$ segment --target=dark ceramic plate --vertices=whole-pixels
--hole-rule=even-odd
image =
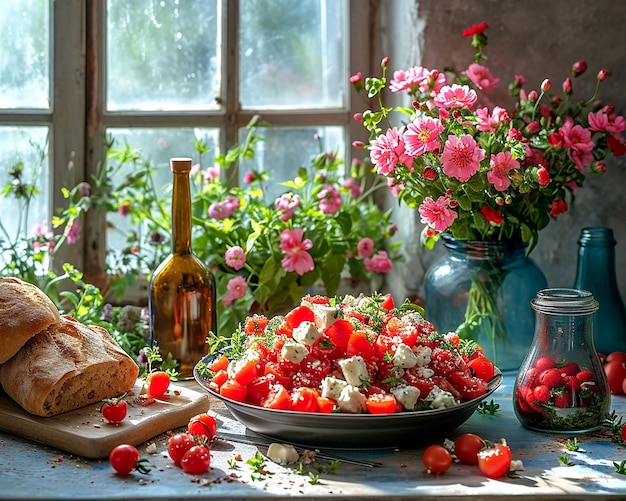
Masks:
[[[335,413],[329,414],[311,413],[269,409],[228,399],[209,388],[208,381],[201,376],[197,365],[194,369],[194,376],[197,382],[212,395],[221,400],[236,419],[250,430],[274,439],[311,447],[340,448],[378,448],[403,446],[418,443],[426,438],[430,440],[436,436],[443,436],[462,424],[474,413],[480,402],[490,396],[502,383],[502,375],[498,370],[495,377],[489,382],[487,392],[481,397],[464,402],[452,408],[406,412],[384,415]],[[214,356],[210,355],[201,360],[198,364],[209,364]]]

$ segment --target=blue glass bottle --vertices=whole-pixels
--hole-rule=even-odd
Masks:
[[[599,303],[599,309],[594,318],[594,343],[598,353],[608,354],[615,351],[626,352],[626,309],[617,282],[615,270],[615,253],[616,241],[611,228],[605,227],[589,227],[582,230],[578,241],[579,246],[577,271],[574,288],[590,291]]]

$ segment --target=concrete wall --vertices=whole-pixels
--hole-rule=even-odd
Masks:
[[[554,89],[559,89],[574,62],[584,59],[588,64],[588,73],[574,81],[574,95],[584,99],[592,95],[596,74],[601,69],[608,69],[611,75],[602,85],[600,96],[605,102],[615,105],[618,112],[626,115],[626,1],[602,0],[382,0],[377,2],[379,23],[375,69],[382,56],[390,56],[390,70],[417,65],[433,68],[452,66],[459,70],[464,69],[471,61],[473,50],[461,31],[484,20],[489,24],[486,64],[501,81],[499,91],[492,93],[495,104],[511,104],[506,87],[516,74],[523,74],[528,80],[527,89],[538,88],[544,78],[551,78]],[[610,169],[602,176],[589,173],[585,186],[577,194],[576,205],[541,232],[539,244],[531,256],[547,275],[549,286],[572,286],[575,277],[577,257],[577,239],[582,228],[595,225],[613,227],[618,243],[616,254],[618,281],[622,293],[626,295],[626,213],[624,209],[626,181],[626,156],[607,163]],[[415,213],[404,208],[397,208],[394,215],[400,229],[398,236],[405,244],[406,262],[398,265],[388,280],[388,287],[398,300],[406,296],[423,296],[422,282],[425,271],[442,251],[439,244],[433,252],[420,248],[419,235],[422,227]]]

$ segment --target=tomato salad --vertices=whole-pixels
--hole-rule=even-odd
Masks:
[[[243,325],[229,339],[212,337],[209,342],[215,355],[206,366],[199,365],[200,372],[208,381],[209,388],[226,398],[272,409],[324,413],[337,412],[381,414],[451,407],[486,394],[488,381],[494,377],[495,367],[475,342],[462,340],[454,333],[441,334],[425,319],[421,308],[408,302],[396,308],[390,295],[375,294],[371,296],[332,298],[322,296],[305,296],[299,305],[285,315],[271,318],[258,314],[248,317]],[[222,349],[225,342],[229,344],[228,349]]]

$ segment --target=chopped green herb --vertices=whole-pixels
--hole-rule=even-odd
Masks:
[[[569,460],[569,457],[567,453],[562,454],[564,455],[558,457],[559,462],[563,465],[566,466],[574,466],[574,463]]]
[[[620,463],[614,462],[613,463],[616,473],[623,475],[626,475],[626,460],[622,460]]]
[[[565,442],[565,447],[570,451],[578,451],[579,449],[579,445],[578,441],[576,437],[569,439]]]
[[[480,414],[490,415],[494,415],[499,411],[500,405],[496,403],[492,399],[490,402],[482,401],[478,406],[476,411]]]

